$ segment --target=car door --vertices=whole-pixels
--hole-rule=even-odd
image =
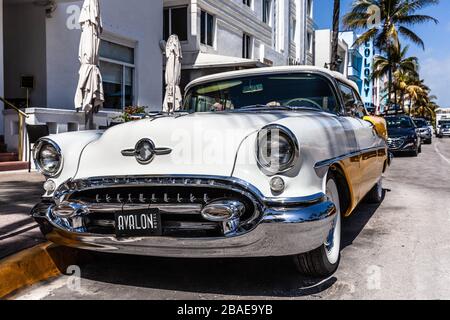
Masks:
[[[363,119],[366,114],[363,103],[358,93],[351,87],[343,83],[338,83],[344,100],[345,109],[343,119],[350,125],[356,140],[358,155],[354,158],[358,157],[359,169],[357,182],[358,196],[358,201],[362,199],[372,188],[376,183],[380,176],[382,169],[379,165],[378,152],[377,146],[379,143],[379,138],[371,123]]]
[[[338,118],[344,131],[347,145],[348,154],[349,156],[344,157],[343,164],[344,165],[353,196],[354,206],[360,201],[361,195],[360,187],[362,178],[361,173],[360,154],[359,156],[360,146],[358,134],[362,126],[359,120],[347,113],[347,109],[354,104],[355,100],[351,88],[339,82],[338,87],[344,103],[344,107],[342,111],[342,115]]]

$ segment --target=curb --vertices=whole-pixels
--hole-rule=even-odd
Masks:
[[[75,264],[78,257],[78,252],[72,248],[58,246],[51,243],[45,243],[22,251],[12,256],[6,258],[0,261],[0,299],[3,299],[19,290],[45,280],[62,275],[66,272],[68,266]]]

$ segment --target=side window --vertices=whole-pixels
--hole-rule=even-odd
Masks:
[[[360,118],[363,118],[365,115],[363,104],[361,100],[358,97],[353,88],[343,84],[339,84],[339,87],[344,101],[345,113],[348,117],[349,116]]]
[[[349,87],[342,84],[339,84],[339,86],[344,102],[345,111],[346,115],[349,115],[351,112],[351,107],[352,109],[356,101],[353,92],[353,90]]]
[[[362,119],[367,115],[368,115],[363,102],[360,97],[358,93],[353,89],[353,92],[355,99],[357,107],[355,111],[356,113],[356,117]]]

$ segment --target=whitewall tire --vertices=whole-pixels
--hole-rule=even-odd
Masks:
[[[333,222],[333,227],[330,231],[329,237],[321,247],[313,251],[295,256],[294,260],[300,273],[310,276],[317,277],[326,277],[332,275],[337,270],[340,260],[340,256],[342,232],[342,220],[340,207],[339,192],[337,186],[336,179],[332,175],[328,178],[326,191],[328,198],[336,205],[336,214],[335,219]]]

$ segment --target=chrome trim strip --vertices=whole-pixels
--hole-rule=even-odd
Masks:
[[[140,204],[138,203],[128,204],[110,203],[112,204],[104,203],[84,203],[89,213],[108,213],[118,211],[129,211],[152,208],[159,209],[160,212],[166,214],[201,214],[202,205],[198,204],[157,204]]]
[[[164,228],[167,229],[175,231],[193,231],[197,230],[202,231],[209,231],[218,229],[220,225],[216,223],[212,222],[194,222],[174,221],[166,221],[165,224]]]
[[[266,197],[255,187],[249,183],[238,178],[219,176],[210,176],[170,175],[161,175],[157,176],[133,176],[111,177],[93,177],[88,179],[68,180],[59,186],[54,194],[54,199],[57,204],[65,199],[66,197],[75,192],[105,188],[117,188],[135,186],[149,187],[160,186],[176,186],[207,187],[208,185],[213,187],[237,191],[249,196],[258,200],[263,204],[269,206],[285,206],[306,205],[323,201],[327,196],[323,193],[319,193],[308,196],[300,197]]]
[[[231,176],[233,176],[236,170],[236,168],[238,161],[238,157],[242,147],[245,141],[249,138],[254,134],[257,134],[259,130],[254,130],[246,136],[242,140],[239,145],[236,152],[234,159],[234,162],[232,171]]]
[[[325,175],[328,168],[335,163],[338,162],[354,157],[360,157],[367,153],[373,152],[377,152],[377,157],[380,150],[386,151],[388,147],[373,147],[371,148],[363,149],[358,151],[352,152],[333,158],[316,163],[315,167],[314,168],[319,176],[323,176]]]

